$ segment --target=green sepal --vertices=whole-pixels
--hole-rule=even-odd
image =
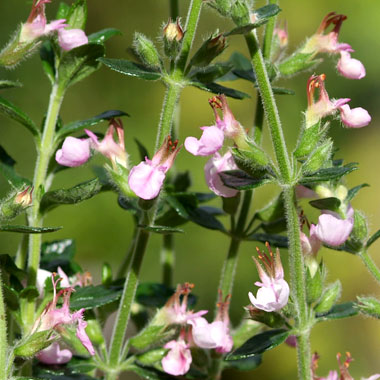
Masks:
[[[262,323],[269,327],[274,328],[280,328],[284,326],[285,322],[285,321],[284,317],[280,314],[276,312],[268,312],[252,307],[247,307],[247,309],[249,313],[252,320]]]
[[[309,53],[307,54],[303,53],[297,52],[292,55],[284,60],[278,65],[278,69],[282,76],[290,76],[303,71],[310,69],[315,66],[322,62],[322,59],[313,59],[314,53]]]
[[[133,43],[134,50],[144,64],[155,69],[159,70],[161,65],[161,61],[160,56],[153,42],[143,34],[138,32],[135,32]]]
[[[318,313],[327,313],[335,304],[339,298],[341,293],[341,288],[342,288],[341,284],[339,280],[338,280],[332,284],[327,288],[324,291],[319,302],[315,307],[315,312]]]
[[[379,319],[380,319],[380,301],[373,297],[361,297],[357,296],[358,301],[355,306],[362,314]]]
[[[359,312],[354,302],[346,302],[344,303],[335,305],[326,313],[319,313],[316,315],[317,319],[317,322],[321,322],[323,321],[339,319],[351,317],[357,315]]]
[[[268,157],[265,151],[255,144],[251,142],[246,139],[245,143],[247,147],[246,149],[236,148],[232,148],[232,152],[235,158],[248,161],[249,165],[255,168],[260,167],[266,168],[266,166],[270,163],[270,159]]]
[[[312,274],[309,267],[306,268],[306,284],[307,304],[311,304],[319,300],[322,294],[323,288],[324,278],[323,269],[323,265],[321,262],[321,264],[313,275]]]
[[[313,173],[319,170],[330,158],[332,153],[333,145],[333,141],[330,139],[328,139],[312,151],[305,162],[303,163],[302,168],[303,173]]]
[[[166,325],[156,325],[152,324],[154,325],[149,325],[144,329],[137,335],[133,337],[129,340],[129,344],[135,348],[141,350],[145,349],[150,346],[154,344],[165,340],[169,338],[175,332],[172,330],[168,330]]]
[[[111,69],[125,75],[130,76],[136,77],[147,80],[157,80],[161,78],[161,73],[149,67],[128,60],[120,59],[103,58],[99,58],[99,61]]]
[[[230,18],[231,17],[234,22],[237,26],[244,26],[250,23],[251,22],[250,13],[247,2],[243,0],[235,0],[234,2],[230,2],[232,3],[230,12],[231,14]]]
[[[157,349],[151,350],[144,353],[136,357],[137,361],[143,365],[148,365],[148,366],[158,362],[161,362],[162,358],[167,354],[168,350],[168,349],[163,348],[159,348]]]
[[[87,5],[86,0],[76,0],[71,6],[66,16],[65,17],[67,24],[73,29],[80,29],[84,30],[85,26],[86,26],[87,16]]]
[[[53,340],[49,339],[53,331],[54,330],[47,330],[43,331],[37,332],[27,337],[20,342],[14,349],[14,355],[25,358],[29,358],[33,356],[43,349],[49,346],[53,343]]]
[[[321,139],[324,134],[327,127],[324,127],[321,131],[321,123],[319,122],[306,129],[304,128],[301,133],[299,140],[298,138],[297,146],[293,154],[297,158],[304,158],[308,156],[315,148]]]
[[[355,244],[356,245],[358,245],[358,250],[364,245],[368,238],[368,229],[367,220],[365,216],[359,211],[358,210],[354,210],[354,224],[350,237]]]

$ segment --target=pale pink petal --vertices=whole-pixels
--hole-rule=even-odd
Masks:
[[[364,109],[360,107],[350,109],[349,104],[348,106],[347,104],[340,107],[341,117],[342,122],[348,127],[353,128],[360,128],[368,125],[371,121],[371,117],[368,112]]]
[[[207,184],[211,191],[220,196],[227,198],[236,196],[239,190],[232,189],[224,185],[219,175],[220,172],[228,170],[233,170],[238,168],[234,161],[232,154],[228,151],[223,157],[219,153],[215,153],[213,157],[207,162],[204,168],[205,176]]]
[[[302,185],[297,185],[295,190],[296,196],[298,199],[305,198],[318,198],[318,194],[311,189],[308,188]]]
[[[366,76],[366,71],[364,66],[359,60],[352,58],[349,52],[345,51],[340,51],[341,57],[338,62],[337,67],[340,74],[345,77],[351,79],[361,79]]]
[[[79,29],[59,29],[58,32],[58,42],[60,46],[63,50],[68,51],[72,49],[88,43],[88,38],[83,30]]]
[[[66,20],[64,19],[57,19],[59,20],[54,20],[45,26],[44,34],[46,34],[56,30],[59,30],[68,26],[69,25],[65,24]]]
[[[67,363],[71,360],[72,356],[72,352],[68,349],[65,348],[61,349],[59,342],[53,342],[50,346],[46,348],[39,352],[36,356],[39,361],[45,364],[52,365],[58,365]]]
[[[88,161],[90,157],[90,144],[88,139],[80,139],[69,136],[65,138],[62,148],[57,151],[55,158],[57,162],[61,165],[71,167],[76,167],[81,165]]]
[[[164,348],[170,349],[167,355],[163,358],[161,362],[163,369],[165,372],[174,376],[178,376],[183,375],[189,371],[192,360],[191,353],[185,341],[181,340],[177,341],[173,340],[165,344]]]
[[[196,156],[208,156],[213,154],[217,152],[223,145],[224,138],[224,134],[222,130],[215,126],[211,126],[209,127],[201,127],[203,133],[200,139],[198,140],[194,137],[187,137],[184,142],[185,148],[187,151]]]
[[[63,271],[61,267],[58,267],[57,270],[59,276],[62,280],[60,281],[60,285],[63,289],[64,288],[70,287],[70,282],[68,277],[64,271]]]
[[[337,372],[335,371],[330,371],[327,377],[320,378],[319,380],[339,380],[339,376]]]
[[[76,332],[76,335],[83,345],[91,355],[95,355],[95,351],[91,342],[85,330],[87,326],[87,322],[86,322],[81,318],[78,319],[78,324]]]
[[[138,165],[133,167],[130,172],[128,179],[129,186],[136,195],[141,198],[148,200],[156,198],[158,195],[165,179],[165,173],[159,167],[155,167],[146,162],[142,162]]]
[[[377,374],[373,375],[368,378],[362,378],[362,380],[378,380],[380,378],[380,374]]]
[[[327,244],[334,247],[342,245],[348,238],[352,230],[353,226],[353,218],[343,219],[345,220],[337,218],[332,215],[328,214],[323,214],[319,216],[319,217],[315,232],[318,239]]]

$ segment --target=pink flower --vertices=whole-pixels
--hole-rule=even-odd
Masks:
[[[274,30],[274,37],[277,38],[279,46],[281,49],[285,48],[288,44],[288,32],[286,22],[284,26],[285,27],[276,27]]]
[[[58,32],[58,42],[60,46],[63,50],[68,51],[72,49],[88,43],[88,38],[83,30],[79,29],[60,29]]]
[[[128,179],[128,182],[131,189],[138,197],[148,200],[153,199],[157,197],[163,185],[166,176],[166,172],[170,169],[181,147],[177,148],[178,142],[176,139],[173,143],[170,136],[168,136],[159,150],[158,150],[150,161],[146,156],[145,160],[138,165],[133,167],[130,172]]]
[[[215,153],[223,146],[224,136],[234,139],[236,144],[238,145],[247,137],[243,127],[240,124],[235,118],[228,105],[225,95],[222,95],[213,97],[208,101],[213,109],[215,118],[215,125],[200,128],[204,131],[201,137],[198,141],[195,137],[187,137],[184,144],[187,151],[196,156],[208,156]],[[217,109],[221,109],[222,113],[222,117],[221,119],[218,113]]]
[[[31,12],[26,22],[22,25],[20,33],[20,42],[30,42],[35,39],[44,35],[46,35],[55,30],[59,30],[67,26],[64,19],[55,20],[48,24],[46,19],[45,12],[45,4],[50,2],[50,0],[33,0]]]
[[[338,371],[329,371],[329,373],[327,377],[319,378],[317,379],[320,380],[339,380],[339,376],[337,372]]]
[[[72,357],[72,353],[69,349],[65,348],[61,348],[60,343],[55,341],[48,347],[40,351],[36,356],[39,361],[45,364],[52,365],[56,365],[65,364],[70,361]]]
[[[314,191],[302,185],[297,185],[295,191],[297,199],[306,198],[318,198],[318,194]]]
[[[199,347],[207,349],[216,349],[217,352],[222,353],[230,352],[233,346],[233,341],[230,333],[229,326],[230,320],[229,322],[228,309],[230,295],[229,297],[228,295],[223,303],[221,291],[219,292],[220,298],[220,302],[217,304],[218,308],[218,312],[215,321],[209,324],[205,318],[201,317],[189,320],[188,323],[192,325],[192,337],[195,344]]]
[[[86,134],[90,137],[91,141],[91,147],[109,159],[110,159],[114,168],[118,165],[122,165],[123,167],[127,167],[127,154],[125,150],[124,139],[124,132],[123,125],[120,119],[112,119],[109,124],[109,127],[102,142],[98,142],[98,138],[92,131],[85,129]],[[115,141],[113,137],[115,130],[118,137],[118,142]]]
[[[297,347],[297,339],[296,335],[289,335],[287,339],[286,338],[285,342],[288,346],[293,348]]]
[[[226,198],[230,197],[234,197],[238,192],[238,190],[232,189],[224,185],[218,173],[228,170],[233,170],[238,168],[234,161],[232,154],[229,151],[222,156],[217,152],[213,156],[206,164],[204,168],[205,176],[207,184],[211,191],[218,195]]]
[[[303,254],[306,255],[316,255],[320,248],[321,244],[321,242],[318,237],[316,231],[316,226],[312,224],[310,227],[309,237],[307,237],[307,235],[302,232],[300,234],[301,245]]]
[[[189,321],[200,317],[208,312],[207,310],[202,310],[198,312],[194,313],[191,311],[187,310],[188,296],[195,285],[188,283],[184,283],[183,285],[179,284],[177,287],[176,291],[169,299],[162,310],[163,316],[164,321],[168,324],[175,324],[184,325],[189,322]]]
[[[352,58],[348,51],[340,51],[341,57],[338,62],[337,67],[340,74],[345,77],[351,79],[361,79],[366,76],[366,71],[364,66],[359,60]]]
[[[267,312],[277,311],[283,308],[287,304],[289,296],[289,288],[288,284],[284,279],[284,273],[278,248],[276,251],[276,255],[274,255],[268,243],[265,244],[269,252],[269,256],[262,252],[257,248],[259,258],[262,262],[263,266],[254,258],[261,281],[254,284],[260,287],[255,298],[250,291],[248,295],[251,302],[256,308],[263,310]]]
[[[368,112],[364,109],[360,107],[355,108],[351,109],[350,108],[348,104],[342,105],[339,109],[341,113],[341,119],[343,123],[344,124],[348,127],[353,128],[360,128],[368,125],[371,121],[371,117]]]
[[[309,79],[307,84],[308,107],[305,115],[306,117],[306,128],[310,127],[317,123],[322,118],[333,114],[341,107],[351,100],[348,98],[343,98],[336,100],[330,100],[329,96],[325,88],[324,82],[326,77],[324,73],[320,75],[312,75]],[[316,88],[320,89],[319,90],[319,97],[317,101],[315,101],[314,96]]]
[[[89,160],[91,154],[90,151],[90,144],[89,139],[80,139],[70,136],[65,138],[62,148],[57,151],[55,158],[57,162],[61,165],[71,167],[76,167],[81,165],[85,163]]]
[[[318,239],[327,244],[333,247],[341,246],[348,238],[352,230],[354,222],[353,217],[349,217],[346,219],[341,219],[333,215],[329,214],[323,214],[319,216],[317,227],[315,227],[315,232]]]
[[[69,308],[70,296],[73,290],[72,288],[67,288],[62,290],[57,293],[56,288],[58,283],[62,279],[54,280],[56,274],[52,273],[53,292],[53,300],[47,304],[47,305],[32,327],[32,333],[53,329],[57,332],[59,332],[63,329],[65,325],[77,325],[76,334],[83,345],[91,355],[95,354],[94,348],[85,331],[87,324],[83,319],[84,308],[72,314],[71,315]],[[57,308],[58,301],[61,295],[63,296],[63,303],[61,308]]]
[[[192,360],[191,351],[190,353],[189,345],[182,339],[184,338],[179,338],[179,340],[174,340],[170,341],[164,345],[164,349],[165,348],[170,350],[167,355],[163,358],[161,362],[163,369],[165,372],[174,376],[178,376],[183,375],[189,371]]]

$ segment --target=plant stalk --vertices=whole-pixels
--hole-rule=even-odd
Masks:
[[[358,255],[362,260],[364,264],[368,270],[372,275],[375,279],[376,281],[380,283],[380,271],[376,264],[368,253],[369,252],[365,249],[362,250],[362,251],[358,253]]]
[[[41,143],[38,149],[38,155],[35,168],[33,184],[35,196],[31,207],[28,214],[28,222],[30,226],[38,227],[42,227],[43,223],[43,218],[39,211],[40,207],[40,201],[45,190],[44,187],[49,162],[53,152],[52,150],[56,124],[63,99],[64,94],[64,90],[58,83],[54,83],[49,102],[48,110],[44,126]],[[40,260],[40,255],[42,238],[41,234],[30,234],[29,241],[28,261],[27,265],[28,277],[28,286],[35,286]],[[24,320],[24,327],[27,331],[32,326],[35,318],[35,300],[27,301]]]
[[[7,323],[5,306],[4,302],[3,291],[2,274],[0,269],[0,343],[0,369],[1,367],[0,374],[0,380],[7,380],[8,376],[7,375],[7,371],[5,370],[8,366],[7,359],[8,341],[7,334]]]
[[[167,234],[163,236],[163,245],[161,250],[161,254],[162,276],[162,283],[168,287],[173,287],[173,272],[175,260],[174,238],[173,234]]]

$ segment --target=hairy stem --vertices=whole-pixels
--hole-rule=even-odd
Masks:
[[[48,165],[53,152],[52,150],[54,138],[55,128],[64,94],[64,89],[60,87],[58,83],[55,83],[52,88],[48,109],[43,131],[42,139],[38,151],[38,155],[35,168],[33,184],[35,196],[31,207],[28,214],[28,222],[30,226],[38,227],[42,227],[43,223],[43,218],[39,211],[41,198],[45,189],[44,188]],[[40,255],[42,238],[40,234],[30,234],[29,241],[28,261],[27,265],[28,277],[28,286],[35,286],[40,260]],[[27,301],[24,319],[24,328],[30,329],[35,318],[35,299]]]
[[[1,269],[0,272],[0,343],[0,369],[1,367],[0,374],[0,380],[7,380],[8,376],[7,375],[7,371],[3,370],[8,367],[7,358],[8,343],[7,339],[7,328],[6,313],[3,295],[3,286],[1,274]]]
[[[163,270],[162,277],[162,283],[169,287],[173,286],[173,270],[175,261],[174,238],[173,234],[168,234],[163,236],[163,245],[161,251],[161,258],[162,272]]]
[[[117,278],[123,278],[125,275],[130,265],[132,258],[134,250],[137,234],[137,229],[136,227],[133,233],[132,240],[129,247],[124,259],[117,273],[116,279]]]
[[[362,260],[364,264],[368,270],[372,275],[375,279],[376,281],[380,283],[380,271],[376,264],[368,253],[366,249],[363,249],[358,255]]]
[[[178,0],[169,0],[170,4],[170,16],[174,22],[179,15],[179,4]]]

